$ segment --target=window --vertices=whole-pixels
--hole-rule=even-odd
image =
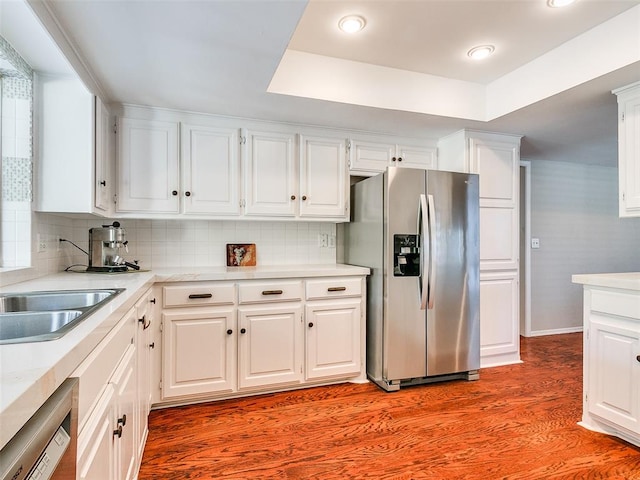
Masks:
[[[0,138],[2,193],[0,201],[2,218],[0,225],[0,268],[28,267],[31,263],[31,209],[33,180],[32,124],[33,84],[33,71],[5,39],[0,36]]]

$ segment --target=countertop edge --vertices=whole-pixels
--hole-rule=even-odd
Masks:
[[[589,274],[575,274],[571,277],[573,283],[589,286],[601,287],[628,290],[640,292],[640,272],[628,272],[626,273],[611,273]]]

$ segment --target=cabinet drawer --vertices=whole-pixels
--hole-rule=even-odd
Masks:
[[[306,299],[310,300],[340,297],[356,297],[362,295],[362,282],[360,278],[348,277],[338,277],[334,278],[317,280],[308,280],[306,283]]]
[[[301,281],[278,281],[280,282],[256,283],[239,284],[239,303],[241,304],[286,301],[297,301],[302,300],[303,289]]]
[[[78,409],[78,431],[80,431],[97,402],[101,392],[109,381],[112,375],[129,346],[133,343],[135,337],[137,321],[133,307],[125,316],[109,333],[104,339],[70,376],[79,378]]]
[[[204,283],[200,284],[194,283],[189,283],[188,285],[180,286],[167,286],[163,287],[163,307],[178,307],[208,305],[229,305],[235,303],[235,285],[232,283]]]
[[[640,320],[640,296],[633,294],[629,294],[621,292],[609,291],[594,289],[591,292],[591,310],[609,314],[633,318]]]

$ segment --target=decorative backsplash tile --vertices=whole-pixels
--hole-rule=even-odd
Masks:
[[[6,157],[2,156],[2,200],[5,201],[17,202],[24,201],[30,202],[32,198],[32,177],[33,173],[32,162],[30,158],[24,158]]]
[[[5,77],[19,76],[24,78],[33,79],[33,70],[29,65],[18,53],[7,40],[0,36],[0,73]]]

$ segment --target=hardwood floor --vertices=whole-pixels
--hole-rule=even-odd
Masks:
[[[640,449],[615,438],[588,431],[575,423],[581,419],[582,367],[582,334],[568,334],[522,339],[522,364],[480,370],[479,382],[456,381],[408,388],[388,394],[372,384],[359,385],[345,384],[154,411],[150,418],[150,432],[138,480],[163,479],[459,479],[591,479],[640,480]]]

